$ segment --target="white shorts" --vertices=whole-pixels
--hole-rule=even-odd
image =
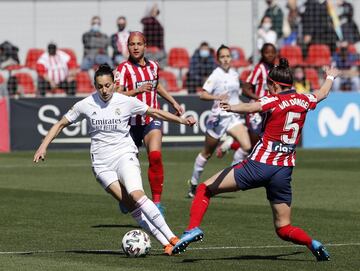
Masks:
[[[128,194],[136,190],[144,191],[142,183],[141,171],[139,162],[135,153],[127,153],[122,155],[115,158],[104,160],[101,165],[97,160],[97,165],[93,167],[93,172],[97,180],[102,186],[105,189],[111,184],[116,181],[120,181],[121,184],[123,184],[127,191]]]
[[[220,139],[227,131],[231,129],[235,126],[239,124],[245,124],[245,120],[241,115],[237,114],[233,114],[228,116],[210,115],[206,123],[206,132],[212,137],[216,139]]]

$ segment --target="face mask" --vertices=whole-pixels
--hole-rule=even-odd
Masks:
[[[100,31],[100,24],[94,24],[91,26],[91,30],[96,32]]]
[[[125,25],[119,24],[118,25],[118,31],[120,32],[124,30],[125,29]]]
[[[201,50],[199,51],[200,57],[205,58],[209,56],[210,54],[209,50]]]
[[[263,22],[262,27],[265,31],[267,31],[271,29],[272,25],[271,23],[264,23]]]

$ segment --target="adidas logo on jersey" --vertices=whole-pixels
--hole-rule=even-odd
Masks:
[[[91,116],[97,115],[98,114],[94,111]]]

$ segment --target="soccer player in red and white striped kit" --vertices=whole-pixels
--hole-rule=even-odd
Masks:
[[[291,183],[293,170],[295,162],[296,147],[299,141],[302,129],[308,112],[315,109],[318,103],[325,99],[331,90],[332,84],[339,71],[334,68],[326,70],[327,77],[322,87],[311,94],[298,94],[293,87],[293,75],[286,58],[281,58],[279,66],[272,68],[269,73],[267,79],[270,94],[263,97],[252,103],[246,103],[231,105],[225,102],[221,103],[222,109],[228,112],[244,113],[255,112],[261,112],[265,113],[263,134],[247,159],[238,164],[222,170],[199,185],[190,210],[190,219],[187,229],[182,236],[180,241],[174,247],[172,253],[176,254],[185,250],[189,243],[201,240],[204,234],[199,227],[207,210],[211,197],[223,193],[264,187],[272,210],[274,227],[277,234],[283,240],[307,246],[319,262],[329,260],[330,256],[324,246],[318,241],[311,238],[306,231],[291,224],[291,212],[292,192]]]
[[[116,71],[115,78],[118,91],[128,96],[134,96],[153,108],[159,108],[159,104],[157,98],[158,94],[166,100],[174,109],[178,115],[183,115],[183,109],[159,82],[159,66],[157,62],[148,59],[144,57],[146,46],[146,40],[143,33],[136,31],[130,33],[128,43],[129,59],[118,66]],[[143,117],[139,115],[131,119],[131,134],[136,145],[139,147],[144,143],[147,151],[149,164],[148,173],[148,177],[152,194],[153,201],[158,207],[160,211],[164,214],[164,210],[160,202],[163,188],[164,174],[161,151],[162,139],[162,121],[155,120],[148,116]]]

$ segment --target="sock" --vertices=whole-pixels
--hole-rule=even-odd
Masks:
[[[276,230],[277,235],[282,239],[286,241],[290,241],[296,244],[303,245],[305,245],[309,247],[311,246],[312,240],[305,231],[300,228],[292,226],[291,224],[284,226],[277,229]]]
[[[147,196],[143,196],[137,201],[136,206],[137,208],[141,210],[141,211],[151,223],[151,224],[159,230],[166,238],[169,242],[171,238],[175,237],[174,233],[171,231],[165,220],[156,206],[152,201],[147,198]]]
[[[220,147],[222,151],[222,152],[226,152],[230,149],[232,144],[233,144],[234,140],[233,137],[229,136],[227,136],[223,143],[222,143]]]
[[[242,148],[238,148],[234,153],[232,165],[233,165],[237,164],[241,162],[247,157],[248,153],[243,150]]]
[[[168,244],[169,244],[169,242],[163,234],[151,223],[141,211],[139,208],[137,208],[132,212],[131,213],[132,217],[136,220],[139,226],[143,228],[146,232],[152,235],[164,246]]]
[[[201,223],[204,215],[207,210],[210,200],[211,194],[207,186],[203,183],[201,183],[198,187],[190,209],[190,221],[187,230],[189,230],[193,228],[198,227]]]
[[[201,155],[201,153],[199,153],[195,160],[193,172],[191,179],[191,184],[194,185],[198,185],[199,180],[202,172],[203,172],[205,166],[208,160]]]
[[[240,143],[239,142],[235,140],[231,145],[230,148],[235,151],[239,148],[240,148]]]
[[[161,196],[163,187],[164,177],[162,160],[162,156],[160,151],[151,151],[148,156],[149,165],[148,172],[148,177],[152,194],[152,196],[153,202],[158,203],[161,201]]]

